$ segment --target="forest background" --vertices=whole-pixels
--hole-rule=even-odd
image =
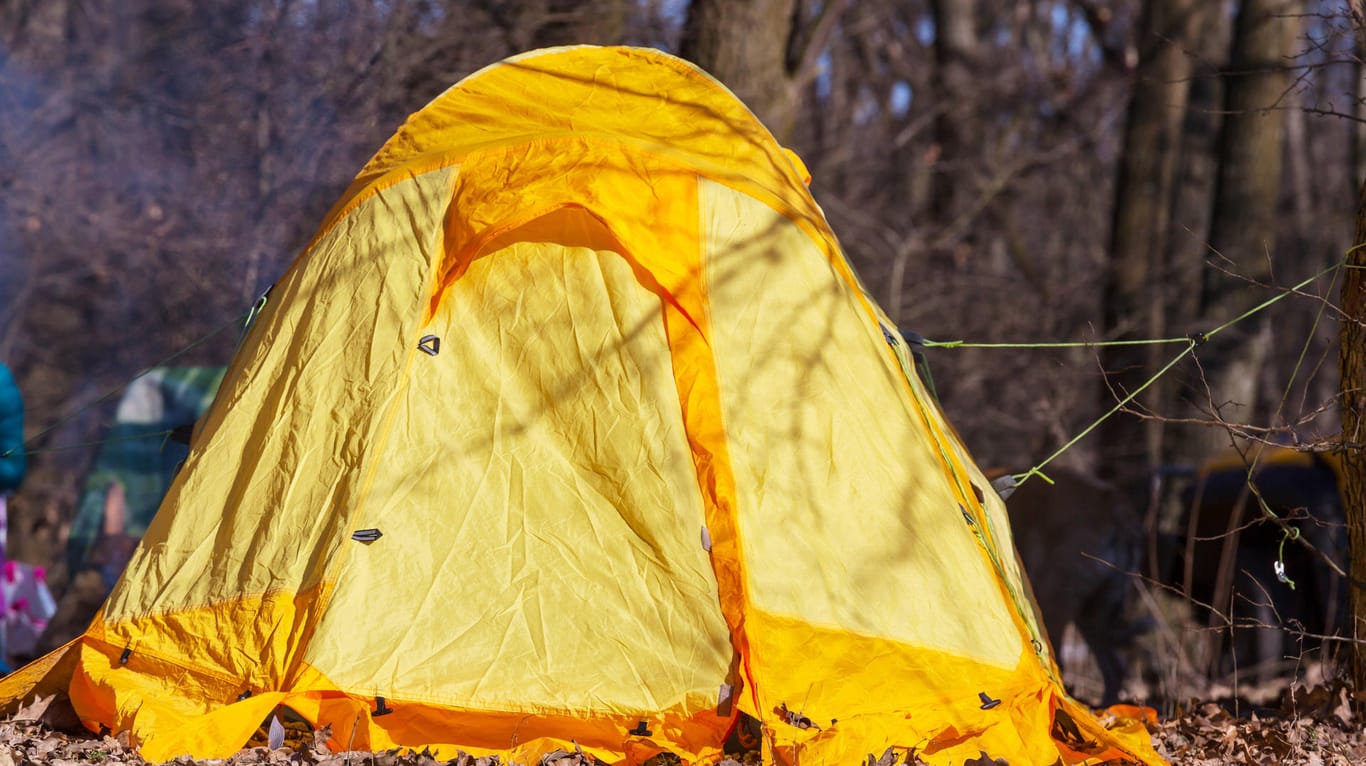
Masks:
[[[1183,352],[1164,376],[1056,459],[1118,479],[1142,478],[1162,465],[1194,463],[1243,438],[1329,450],[1341,432],[1339,269],[1351,249],[1366,156],[1366,111],[1361,8],[1356,0],[526,0],[3,0],[0,4],[0,357],[14,369],[27,400],[33,472],[12,506],[10,554],[28,561],[58,563],[84,476],[122,385],[155,362],[226,365],[247,308],[286,268],[355,173],[404,118],[464,76],[505,56],[537,47],[578,43],[652,45],[693,59],[732,88],[811,169],[813,191],[868,289],[903,330],[934,340],[1008,344],[1010,348],[926,347],[941,403],[981,464],[1020,471],[1051,457]],[[1169,339],[1162,345],[1029,347],[1031,343]],[[1225,328],[1225,323],[1277,296],[1285,298]]]

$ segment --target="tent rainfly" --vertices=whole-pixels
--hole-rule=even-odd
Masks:
[[[1005,510],[915,374],[903,339],[860,285],[806,186],[805,170],[727,89],[692,65],[652,49],[577,47],[528,52],[477,72],[410,117],[363,169],[272,293],[196,431],[189,457],[104,608],[81,637],[0,683],[8,705],[59,688],[89,728],[128,731],[146,759],[228,757],[281,705],[331,731],[335,747],[497,754],[524,764],[561,747],[613,763],[638,763],[666,750],[691,763],[714,762],[740,713],[757,720],[766,763],[853,765],[894,748],[933,764],[960,764],[983,753],[1016,764],[1159,762],[1139,721],[1108,729],[1064,691],[1012,543]]]

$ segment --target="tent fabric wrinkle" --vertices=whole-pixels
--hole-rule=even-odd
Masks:
[[[100,613],[82,637],[0,681],[0,701],[11,709],[36,694],[64,690],[86,727],[128,732],[146,760],[231,757],[279,705],[330,731],[334,748],[430,750],[444,760],[461,751],[523,764],[574,746],[606,764],[638,764],[667,751],[689,764],[716,763],[741,715],[757,722],[765,763],[823,766],[861,762],[893,748],[933,764],[959,764],[984,752],[1012,763],[1160,763],[1141,724],[1106,726],[1063,689],[999,501],[921,380],[902,338],[860,283],[808,188],[810,174],[726,88],[694,66],[657,50],[581,46],[529,52],[479,70],[412,115],[366,164],[270,294],[197,428],[187,457]]]

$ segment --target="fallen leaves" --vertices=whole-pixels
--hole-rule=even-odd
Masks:
[[[1366,762],[1366,732],[1353,709],[1362,702],[1347,687],[1337,684],[1331,686],[1299,687],[1284,693],[1277,708],[1269,708],[1257,715],[1239,717],[1215,703],[1192,703],[1176,717],[1163,721],[1146,720],[1158,752],[1175,766],[1281,766],[1352,766]],[[332,734],[326,728],[314,731],[307,722],[287,715],[267,720],[249,745],[226,760],[175,759],[172,766],[510,766],[495,756],[480,757],[464,753],[444,761],[425,751],[334,752],[327,746]],[[127,732],[115,737],[58,731],[50,721],[70,720],[70,711],[61,700],[44,699],[23,708],[11,720],[0,722],[0,766],[74,766],[85,763],[100,766],[141,766],[145,763],[129,745]],[[592,756],[578,748],[547,753],[536,766],[601,766]],[[912,751],[889,749],[879,757],[870,755],[863,766],[896,766],[925,763]],[[757,766],[758,752],[746,753],[737,760],[726,760],[716,766]],[[662,752],[648,766],[678,766],[678,758]],[[1000,766],[1002,762],[985,754],[965,762],[974,766]]]
[[[55,766],[66,766],[70,764],[99,764],[103,766],[121,766],[125,764],[141,764],[145,762],[113,736],[71,736],[55,732],[43,724],[17,720],[0,724],[0,766],[25,766],[29,764],[51,764]]]
[[[1160,755],[1181,766],[1213,766],[1227,764],[1245,764],[1252,766],[1352,766],[1366,762],[1366,733],[1356,723],[1352,693],[1342,684],[1309,688],[1293,688],[1283,693],[1279,709],[1267,714],[1236,717],[1220,705],[1209,703],[1195,705],[1178,717],[1152,726],[1154,742]]]

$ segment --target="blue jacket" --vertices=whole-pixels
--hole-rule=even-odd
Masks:
[[[26,471],[26,458],[23,452],[24,437],[23,402],[20,392],[8,367],[0,362],[0,456],[11,450],[16,453],[7,457],[0,457],[0,493],[16,490],[23,481]]]

